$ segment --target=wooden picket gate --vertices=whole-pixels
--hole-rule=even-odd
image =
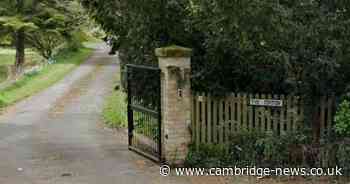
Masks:
[[[192,135],[193,142],[197,144],[204,143],[224,143],[228,141],[230,136],[245,129],[249,131],[251,130],[262,131],[273,131],[279,134],[286,132],[291,132],[296,130],[303,125],[304,113],[303,102],[298,96],[284,95],[276,95],[270,94],[266,95],[254,94],[233,93],[223,98],[216,98],[206,94],[193,94],[192,117]],[[321,99],[320,111],[321,131],[324,132],[332,126],[334,99],[325,97]],[[267,99],[282,100],[283,104],[282,107],[276,107],[256,106],[250,105],[250,99]]]

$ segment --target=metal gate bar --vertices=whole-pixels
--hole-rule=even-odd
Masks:
[[[127,82],[128,104],[127,111],[128,109],[128,135],[129,149],[138,153],[155,161],[160,162],[162,157],[161,130],[161,91],[160,70],[161,69],[147,66],[135,65],[128,64],[127,67]]]

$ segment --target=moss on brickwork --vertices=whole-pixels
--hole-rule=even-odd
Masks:
[[[170,46],[161,48],[157,48],[155,51],[156,56],[159,57],[191,57],[192,53],[192,49],[178,46],[174,45]]]

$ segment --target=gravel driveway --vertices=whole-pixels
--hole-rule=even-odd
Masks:
[[[129,184],[154,183],[209,183],[209,179],[204,181],[198,178],[182,177],[160,177],[159,172],[159,166],[127,149],[127,137],[123,134],[104,127],[100,115],[104,98],[113,88],[113,77],[118,68],[118,58],[107,55],[108,51],[104,45],[99,45],[93,55],[83,64],[52,87],[9,108],[0,118],[0,184],[102,184],[125,183]]]

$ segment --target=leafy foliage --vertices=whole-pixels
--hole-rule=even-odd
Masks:
[[[343,83],[345,78],[349,78],[346,73],[342,72],[341,66],[350,64],[343,62],[349,57],[346,53],[348,42],[346,38],[350,33],[345,29],[349,26],[347,10],[350,6],[344,1],[316,1],[302,0],[290,2],[273,0],[265,1],[251,0],[247,1],[201,0],[185,0],[177,1],[173,0],[151,1],[144,2],[136,1],[123,1],[81,0],[83,4],[108,33],[115,36],[116,40],[115,44],[121,55],[123,62],[139,64],[155,64],[154,49],[166,45],[177,44],[194,48],[193,67],[193,89],[200,91],[219,91],[223,92],[240,91],[289,93],[291,92],[312,94],[317,96],[342,91],[339,84]]]
[[[344,100],[340,105],[335,117],[335,131],[339,134],[343,136],[349,136],[350,138],[350,102],[346,100]]]
[[[0,19],[0,23],[1,21],[3,27],[8,29],[16,31],[18,30],[25,29],[29,29],[34,30],[38,28],[35,24],[31,22],[27,22],[21,17],[1,17]]]
[[[238,133],[231,137],[228,144],[203,144],[196,147],[192,144],[186,160],[187,167],[202,167],[206,168],[221,167],[231,167],[235,166],[240,167],[245,167],[249,166],[274,168],[279,167],[317,167],[328,168],[337,166],[343,168],[343,174],[348,176],[350,173],[349,162],[350,140],[339,137],[335,138],[335,136],[329,137],[327,141],[316,147],[312,143],[311,137],[305,136],[302,132],[279,135],[271,133],[263,134],[265,133],[243,131]]]
[[[81,0],[82,4],[87,8],[90,14],[101,26],[105,31],[107,35],[111,35],[114,39],[113,44],[113,48],[119,51],[119,55],[121,59],[122,71],[125,71],[125,64],[130,63],[134,64],[153,65],[153,66],[157,65],[157,59],[154,54],[154,49],[158,47],[166,46],[171,44],[186,45],[187,40],[190,40],[191,35],[187,34],[184,22],[187,18],[187,0],[159,1],[131,1],[121,0],[113,1],[91,0]],[[125,80],[123,75],[121,80]]]
[[[191,166],[206,167],[233,166],[240,166],[244,167],[249,166],[278,167],[288,166],[299,166],[303,165],[302,150],[302,145],[306,143],[306,138],[300,134],[288,134],[279,136],[272,133],[265,134],[257,132],[251,132],[243,131],[231,137],[228,145],[200,145],[198,151],[195,147],[191,147],[190,153],[188,155],[187,160],[187,164]]]
[[[86,21],[88,17],[84,13],[82,8],[78,2],[71,0],[46,0],[42,1],[34,0],[21,0],[17,1],[7,0],[0,1],[0,30],[0,36],[6,37],[10,34],[13,38],[13,41],[17,49],[17,58],[16,65],[23,65],[24,61],[24,46],[30,46],[36,49],[44,58],[48,59],[53,57],[54,49],[66,41],[70,42],[74,41],[74,35]]]
[[[199,146],[198,150],[195,149],[197,148],[193,145],[190,146],[190,151],[186,159],[186,165],[189,166],[203,167],[206,168],[222,166],[226,164],[230,158],[230,155],[229,155],[225,146],[221,145],[215,145],[203,144]]]
[[[349,154],[350,156],[350,144],[349,140],[346,144],[346,142],[343,142],[338,145],[338,149],[336,155],[337,153],[336,157],[338,161],[339,165],[339,167],[343,168],[344,172],[345,175],[350,176],[350,164],[349,166],[350,159]]]
[[[305,120],[306,124],[313,127],[315,140],[319,138],[320,119],[317,117],[320,104],[320,97],[330,95],[341,95],[349,89],[350,70],[350,30],[350,2],[343,0],[330,1],[308,0],[298,0],[294,1],[280,0],[237,0],[233,1],[221,0],[166,0],[158,1],[118,0],[114,1],[94,0],[80,0],[91,15],[102,27],[109,34],[115,38],[114,48],[118,49],[123,64],[128,63],[151,65],[157,64],[154,54],[154,48],[175,44],[187,47],[193,48],[194,52],[192,59],[192,90],[197,91],[205,91],[220,95],[230,92],[240,92],[294,94],[301,96],[306,104],[305,113]]]
[[[40,54],[42,56],[47,60],[53,57],[54,52],[53,54],[55,48],[56,48],[61,44],[63,43],[63,39],[61,35],[58,32],[54,31],[37,31],[26,38],[31,40],[31,44]]]

